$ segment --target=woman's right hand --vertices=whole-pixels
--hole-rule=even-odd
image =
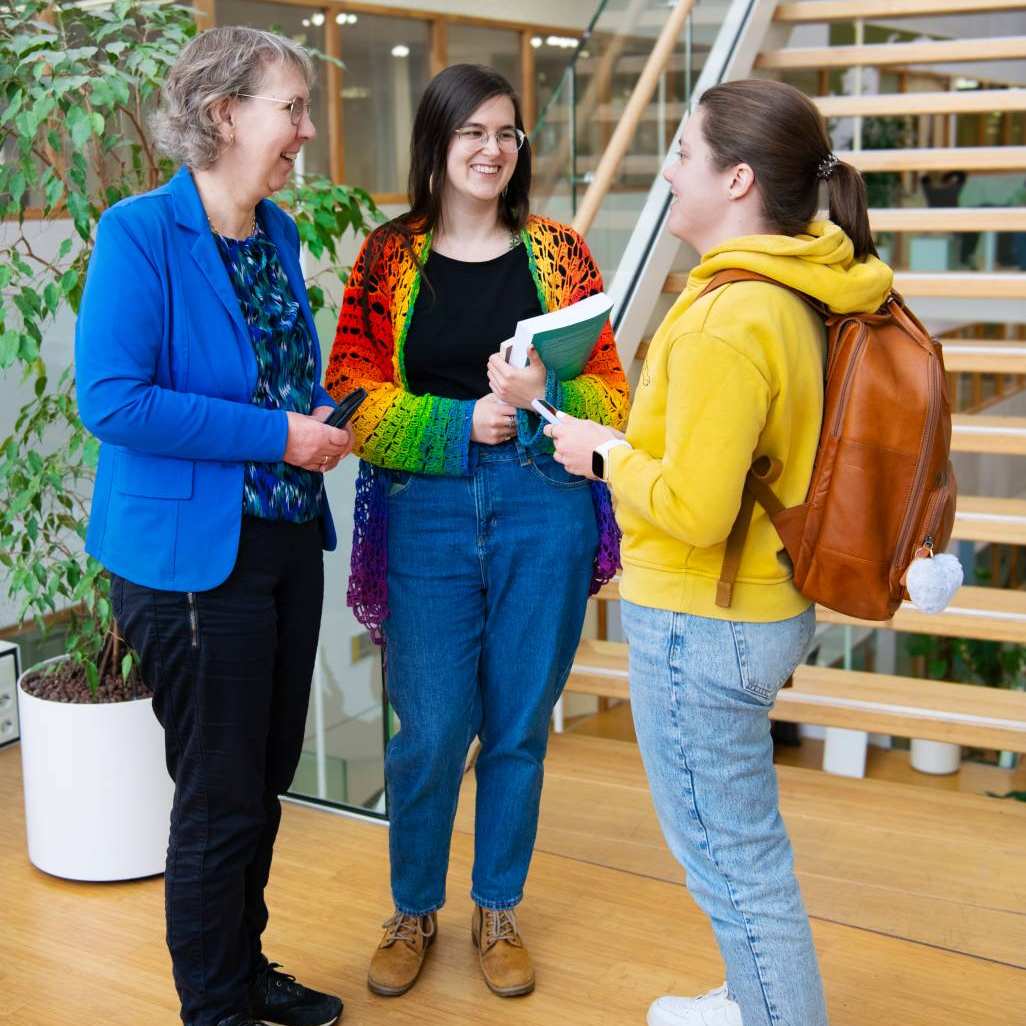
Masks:
[[[499,444],[510,440],[516,436],[516,408],[500,399],[490,392],[475,403],[472,420],[471,441],[492,445]]]
[[[282,458],[285,462],[310,471],[323,472],[334,468],[352,449],[353,440],[349,430],[329,427],[316,417],[288,411],[288,434],[285,452]]]

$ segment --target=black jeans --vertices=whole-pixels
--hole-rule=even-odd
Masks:
[[[323,592],[323,561],[319,523],[293,524],[244,517],[236,566],[224,584],[206,592],[188,593],[149,589],[114,576],[111,601],[121,631],[140,657],[143,677],[154,693],[154,710],[165,732],[167,766],[175,784],[165,881],[167,937],[184,1022],[190,1026],[213,1026],[230,1014],[247,1010],[248,985],[265,964],[260,939],[268,918],[264,895],[281,813],[278,795],[289,786],[300,758],[319,629]]]

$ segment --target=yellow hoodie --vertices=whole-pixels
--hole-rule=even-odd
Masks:
[[[621,595],[634,603],[715,618],[766,622],[797,615],[811,604],[793,587],[789,566],[777,556],[783,545],[764,511],[756,504],[730,609],[719,608],[714,601],[727,538],[739,509],[744,479],[753,460],[764,454],[781,460],[784,472],[773,488],[786,507],[804,502],[818,443],[822,416],[825,330],[819,317],[798,296],[767,282],[736,282],[698,298],[712,276],[723,269],[738,268],[754,271],[809,294],[837,312],[871,312],[881,305],[892,285],[892,271],[876,257],[856,263],[850,239],[831,222],[813,222],[804,236],[752,236],[731,240],[705,254],[652,340],[636,392],[625,435],[633,448],[617,447],[608,453],[607,474],[623,534]]]

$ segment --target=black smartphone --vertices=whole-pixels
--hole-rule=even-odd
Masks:
[[[343,429],[359,406],[366,398],[368,393],[364,388],[361,387],[346,395],[324,422],[329,426]]]

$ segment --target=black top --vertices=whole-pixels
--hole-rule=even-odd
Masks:
[[[425,269],[427,280],[422,278],[405,345],[404,360],[408,387],[414,394],[430,394],[446,398],[476,400],[490,392],[485,364],[501,343],[512,336],[518,321],[544,312],[530,271],[527,252],[522,243],[499,257],[483,262],[464,262],[431,251]]]

